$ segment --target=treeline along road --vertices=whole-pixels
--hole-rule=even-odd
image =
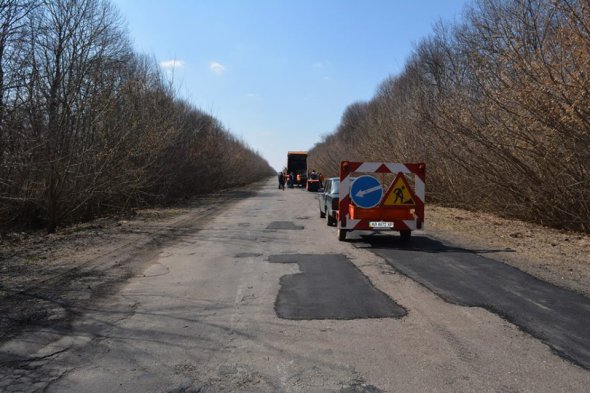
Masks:
[[[0,8],[0,231],[17,227],[45,227],[51,232],[60,224],[84,220],[106,213],[127,211],[135,207],[167,202],[233,185],[250,183],[272,173],[272,169],[262,157],[235,137],[215,118],[180,99],[155,60],[133,51],[123,21],[110,3],[102,0],[56,1],[26,0],[1,0]]]
[[[336,130],[310,151],[311,166],[329,175],[336,175],[340,160],[364,161],[428,162],[428,201],[475,210],[482,210],[557,227],[590,232],[590,62],[590,2],[583,0],[482,0],[471,5],[460,23],[437,25],[430,36],[418,43],[403,72],[384,80],[370,101],[353,103],[346,109]]]

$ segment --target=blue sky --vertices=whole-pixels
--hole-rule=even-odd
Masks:
[[[370,100],[377,87],[388,75],[399,74],[417,42],[431,32],[433,24],[440,20],[447,21],[459,20],[467,0],[315,0],[167,0],[113,0],[126,22],[137,51],[153,55],[174,83],[179,95],[216,117],[234,134],[260,153],[277,171],[283,168],[288,150],[307,150],[336,128],[344,109],[353,102]]]

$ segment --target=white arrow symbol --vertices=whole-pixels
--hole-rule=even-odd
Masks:
[[[366,194],[371,193],[376,191],[381,190],[381,186],[380,185],[364,190],[359,190],[355,196],[358,197],[363,198]]]

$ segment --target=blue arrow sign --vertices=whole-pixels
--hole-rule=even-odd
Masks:
[[[381,183],[375,177],[368,175],[364,175],[355,179],[351,185],[350,194],[351,199],[358,207],[365,208],[371,208],[377,206],[380,202],[383,196],[383,189]]]

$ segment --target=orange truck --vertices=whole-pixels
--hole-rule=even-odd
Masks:
[[[307,161],[308,153],[303,151],[289,151],[287,159],[287,175],[294,174],[294,186],[305,187],[307,182]]]

